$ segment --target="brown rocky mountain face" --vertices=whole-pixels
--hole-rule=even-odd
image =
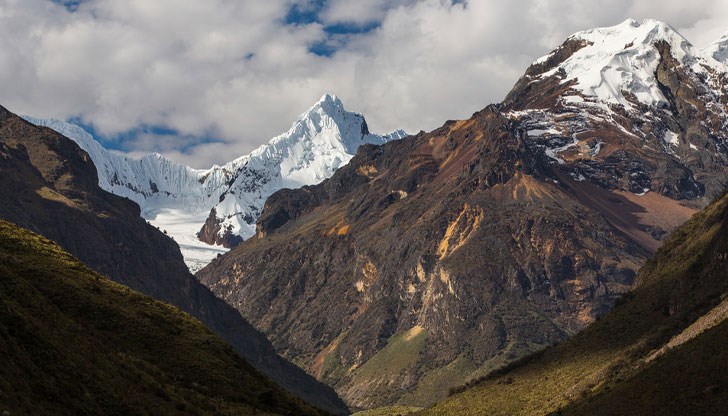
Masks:
[[[445,416],[469,414],[502,416],[579,415],[723,415],[728,399],[728,302],[728,194],[725,194],[672,233],[663,245],[638,273],[636,288],[622,298],[609,313],[572,338],[492,373],[478,381],[454,390],[451,397],[417,414]]]
[[[442,128],[378,147],[366,146],[332,178],[316,186],[278,192],[269,198],[258,222],[258,234],[198,273],[199,279],[266,334],[279,352],[333,387],[353,407],[372,407],[394,403],[424,405],[445,396],[449,388],[576,332],[608,310],[616,298],[632,288],[635,272],[659,246],[663,237],[726,187],[726,76],[704,66],[702,73],[673,57],[670,45],[657,37],[646,46],[656,61],[654,78],[667,101],[656,105],[642,104],[631,91],[621,90],[628,104],[613,104],[583,93],[559,66],[592,43],[574,38],[530,68],[501,105],[488,107],[468,120],[447,122]]]
[[[237,352],[267,376],[309,402],[332,412],[344,413],[347,409],[334,392],[276,354],[268,340],[243,319],[240,314],[205,288],[188,272],[176,243],[139,217],[139,208],[135,203],[100,190],[96,170],[87,154],[70,140],[47,128],[40,128],[26,122],[0,107],[0,217],[52,239],[92,268],[116,281],[155,298],[172,304],[197,318],[232,345]]]

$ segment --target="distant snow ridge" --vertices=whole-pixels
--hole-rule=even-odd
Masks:
[[[584,41],[588,46],[581,48],[558,66],[540,75],[544,77],[561,74],[563,83],[576,80],[574,88],[586,96],[594,97],[605,103],[620,104],[629,109],[634,109],[632,102],[623,94],[624,90],[634,95],[640,103],[652,106],[667,106],[668,101],[661,91],[654,75],[660,60],[660,54],[655,44],[665,41],[670,48],[672,56],[694,73],[708,76],[716,72],[724,73],[728,71],[726,64],[728,57],[728,36],[725,36],[715,43],[702,50],[696,49],[681,35],[667,24],[649,19],[639,22],[633,19],[629,19],[618,25],[588,30],[574,34],[567,40]],[[557,51],[539,59],[535,63],[544,62]]]
[[[712,44],[702,50],[707,54],[713,58],[713,59],[726,65],[728,65],[728,34],[725,34],[718,40]]]
[[[100,186],[109,192],[129,198],[140,205],[143,217],[170,234],[178,242],[188,265],[193,273],[227,249],[200,242],[196,235],[213,209],[220,228],[218,235],[221,239],[227,234],[246,239],[255,234],[255,223],[268,196],[281,188],[296,188],[321,182],[350,160],[361,144],[380,144],[405,137],[406,133],[400,129],[386,135],[370,134],[363,115],[346,111],[341,101],[335,96],[326,94],[306,112],[300,115],[288,132],[274,138],[257,149],[222,166],[215,166],[206,170],[198,170],[169,160],[159,154],[148,155],[138,160],[114,153],[102,147],[93,137],[80,127],[62,121],[24,116],[26,120],[37,125],[49,127],[72,139],[89,154],[97,168]]]

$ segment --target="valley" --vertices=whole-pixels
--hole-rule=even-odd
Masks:
[[[216,297],[190,274],[184,262],[178,246],[172,239],[140,217],[140,207],[131,200],[108,193],[100,188],[96,169],[89,155],[71,140],[48,128],[36,126],[0,107],[0,179],[0,218],[52,240],[97,273],[154,299],[170,304],[197,319],[234,349],[236,353],[268,378],[299,397],[334,414],[346,413],[346,407],[333,391],[278,355],[267,339],[227,304]]]
[[[410,136],[401,129],[382,135],[371,133],[363,115],[346,110],[339,97],[327,93],[297,118],[288,131],[225,164],[197,170],[154,152],[137,159],[104,147],[101,139],[69,121],[18,115],[0,106],[0,353],[0,414],[391,415],[568,415],[721,414],[728,403],[728,320],[728,35],[698,49],[671,25],[658,20],[630,18],[616,25],[578,31],[529,66],[501,101],[486,105],[471,115]],[[342,44],[359,34],[339,33]],[[475,6],[452,3],[453,11]]]

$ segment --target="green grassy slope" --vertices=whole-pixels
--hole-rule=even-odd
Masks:
[[[596,394],[575,402],[562,410],[561,415],[589,415],[593,416],[610,415],[647,415],[658,414],[662,416],[705,415],[717,415],[724,414],[728,408],[728,347],[728,321],[724,321],[719,325],[710,329],[679,348],[673,350],[632,378],[616,384],[612,388],[602,389]]]
[[[725,322],[705,331],[654,360],[646,359],[677,335],[722,303],[728,292],[728,195],[725,195],[677,230],[641,271],[638,277],[639,286],[623,298],[610,313],[573,338],[496,372],[421,413],[431,415],[470,414],[505,415],[536,415],[559,414],[579,415],[640,414],[712,414],[712,410],[728,408],[728,357],[725,350],[727,326]]]
[[[213,414],[320,414],[266,379],[198,321],[174,307],[151,299],[95,273],[50,241],[5,221],[0,221],[0,411],[12,414],[102,414],[106,415]]]

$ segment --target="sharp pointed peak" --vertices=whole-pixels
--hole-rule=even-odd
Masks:
[[[312,119],[319,120],[321,116],[329,117],[339,122],[346,118],[353,117],[359,117],[363,118],[363,116],[357,113],[348,111],[345,108],[343,103],[336,95],[327,93],[323,95],[320,99],[304,112],[300,114],[294,125]]]
[[[321,96],[317,103],[326,103],[328,102],[341,104],[341,100],[335,94],[325,93],[325,94]]]
[[[309,112],[315,110],[320,109],[329,114],[336,112],[341,112],[346,111],[344,107],[343,103],[336,95],[332,94],[326,93],[310,108]]]

